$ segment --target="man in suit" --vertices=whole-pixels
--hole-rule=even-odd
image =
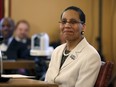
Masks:
[[[3,35],[3,40],[0,44],[0,50],[2,51],[2,55],[4,60],[12,60],[23,59],[27,59],[29,56],[29,51],[26,50],[28,50],[27,48],[27,44],[29,43],[24,44],[26,43],[23,43],[16,38],[13,34],[14,33],[15,25],[14,21],[10,18],[3,18],[0,23],[0,33],[2,37]],[[5,74],[9,73],[7,74],[11,73],[15,73],[26,74],[27,76],[27,73],[24,69],[23,71],[19,69],[20,70],[5,70],[4,72]]]
[[[27,56],[23,54],[25,54],[24,51],[26,50],[26,46],[20,42],[17,41],[13,36],[14,29],[15,25],[14,21],[10,18],[3,18],[0,23],[1,29],[0,30],[1,34],[3,37],[4,38],[2,43],[0,44],[0,48],[2,52],[3,58],[4,59],[11,59],[16,60],[18,58],[24,58]]]
[[[25,45],[26,49],[25,52],[24,56],[25,54],[25,58],[27,54],[28,59],[33,57],[30,56],[31,40],[29,36],[30,28],[30,23],[29,25],[28,21],[24,20],[19,20],[16,24],[14,32],[14,38],[19,42],[20,42]]]

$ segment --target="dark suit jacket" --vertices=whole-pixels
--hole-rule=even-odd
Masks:
[[[31,43],[31,39],[29,38],[28,37],[26,43],[23,43],[24,47],[25,45],[25,50],[24,50],[22,55],[23,57],[24,58],[33,60],[34,58],[34,57],[30,55]]]
[[[29,38],[27,38],[27,43],[26,41],[25,45],[30,48],[31,44],[31,39]]]
[[[7,59],[14,59],[27,58],[29,54],[28,55],[26,51],[27,49],[26,44],[24,44],[20,42],[16,41],[13,37],[13,39],[9,45],[7,51],[6,50],[5,54],[7,57]]]

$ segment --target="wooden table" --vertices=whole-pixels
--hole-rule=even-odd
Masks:
[[[31,60],[16,60],[18,61],[12,60],[6,60],[4,61],[3,62],[3,69],[18,69],[22,68],[27,69],[34,69],[35,66],[35,62]]]
[[[48,82],[41,81],[30,79],[11,79],[6,83],[0,83],[0,87],[58,87],[58,85],[54,84],[46,83]]]

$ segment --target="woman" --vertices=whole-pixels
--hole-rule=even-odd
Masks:
[[[67,8],[66,8],[61,15],[60,27],[61,33],[65,39],[66,41],[66,43],[61,45],[55,49],[52,55],[50,64],[48,70],[46,74],[46,76],[45,80],[48,82],[55,83],[59,85],[59,87],[94,87],[94,85],[95,83],[100,69],[101,63],[100,57],[96,50],[89,44],[83,34],[84,34],[85,28],[86,27],[85,22],[85,15],[80,8],[72,6]]]

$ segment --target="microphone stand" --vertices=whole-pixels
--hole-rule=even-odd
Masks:
[[[0,52],[0,82],[6,82],[10,80],[10,78],[6,77],[2,77],[3,69],[3,64],[1,50]]]
[[[2,76],[1,77],[3,70],[2,56],[1,51],[0,52],[0,79]]]
[[[0,82],[6,82],[10,80],[10,78],[6,77],[2,77],[3,69],[3,65],[2,56],[1,49],[0,52]],[[4,38],[0,36],[0,44],[2,41],[3,39]]]
[[[3,76],[1,76],[3,72],[3,66],[2,57],[1,48],[0,51],[0,78]],[[3,39],[2,32],[0,32],[0,45],[2,43],[4,38]]]
[[[1,76],[3,72],[3,66],[2,57],[1,48],[0,51],[0,78],[3,76]],[[1,34],[1,31],[0,34],[0,45],[2,43],[4,38],[3,37]]]

